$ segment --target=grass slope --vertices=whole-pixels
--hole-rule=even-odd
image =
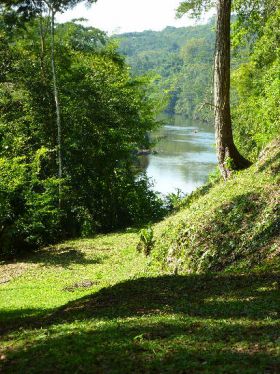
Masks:
[[[279,249],[277,245],[277,172],[279,168],[277,143],[267,151],[266,156],[248,172],[236,174],[226,186],[222,183],[214,187],[206,194],[197,194],[185,201],[186,208],[155,227],[157,242],[153,257],[147,258],[135,250],[139,237],[137,233],[128,233],[105,235],[90,239],[72,241],[40,251],[20,261],[0,264],[0,372],[7,373],[162,373],[280,373],[280,291]],[[198,255],[194,254],[195,248],[201,253],[205,247],[203,232],[206,236],[213,260],[197,260]],[[233,260],[227,241],[229,237],[236,245],[235,249],[238,254]],[[170,267],[165,260],[170,257],[171,270],[175,263],[181,275],[170,274]],[[204,269],[228,271],[188,274],[192,270],[198,272]],[[231,223],[236,230],[235,234],[231,234],[227,226]],[[199,227],[190,233],[190,223]],[[223,257],[222,261],[215,257],[216,250]],[[212,225],[210,231],[205,230],[207,223]],[[181,246],[179,252],[174,249],[179,242]],[[242,219],[237,217],[237,211],[242,215]],[[244,244],[249,240],[252,246]],[[189,260],[187,254],[194,257]]]
[[[167,268],[182,272],[227,271],[245,270],[267,262],[270,268],[272,264],[279,269],[280,242],[279,238],[280,224],[280,139],[273,142],[265,149],[257,163],[247,170],[233,174],[227,182],[221,181],[208,189],[204,187],[182,202],[183,207],[179,213],[168,218],[156,227],[156,247],[154,251],[154,258]]]

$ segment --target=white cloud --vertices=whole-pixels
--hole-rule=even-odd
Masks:
[[[111,33],[115,33],[135,31],[141,31],[149,29],[154,30],[160,30],[168,26],[173,26],[177,27],[184,26],[188,26],[196,22],[190,19],[186,16],[179,20],[175,19],[176,8],[182,0],[99,0],[89,8],[81,3],[73,9],[57,16],[57,20],[60,22],[68,21],[74,18],[78,18],[83,17],[88,19],[88,25],[90,25]]]

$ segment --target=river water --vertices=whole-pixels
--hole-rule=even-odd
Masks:
[[[164,125],[151,135],[153,139],[160,139],[154,148],[157,153],[148,156],[144,156],[142,161],[145,165],[147,176],[153,180],[153,189],[163,194],[175,192],[179,189],[185,194],[191,192],[206,181],[209,173],[213,171],[217,163],[214,144],[215,142],[213,125],[206,124],[201,122],[188,119],[182,116],[164,117]]]

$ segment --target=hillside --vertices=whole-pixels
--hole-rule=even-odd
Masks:
[[[278,138],[263,150],[257,162],[250,169],[236,173],[226,183],[222,180],[212,185],[204,186],[185,199],[181,204],[182,208],[177,214],[160,223],[156,228],[157,238],[156,242],[155,257],[165,267],[184,273],[188,272],[197,273],[208,271],[228,271],[247,270],[267,260],[271,260],[279,265],[280,200],[279,184],[280,180],[280,139]]]
[[[279,322],[278,315],[280,307],[279,288],[280,277],[279,244],[279,188],[280,152],[278,139],[265,149],[258,162],[247,171],[235,174],[227,183],[221,182],[205,186],[184,201],[180,211],[154,227],[156,243],[151,256],[147,257],[135,250],[140,237],[136,231],[128,230],[124,233],[100,235],[92,239],[70,241],[38,251],[15,262],[1,263],[0,293],[0,337],[0,371],[4,373],[65,373],[72,372],[117,373],[237,373],[279,373],[280,365]]]
[[[280,48],[280,16],[279,1],[251,2],[219,2],[217,6],[214,101],[211,90],[214,41],[213,20],[205,25],[177,29],[168,27],[161,32],[132,33],[119,36],[120,46],[102,31],[83,24],[81,19],[57,24],[54,14],[71,6],[72,2],[25,2],[21,0],[0,6],[0,53],[2,64],[0,75],[0,374],[65,373],[122,374],[280,374],[280,236],[280,105]],[[212,156],[213,135],[204,128],[204,121],[214,122],[209,108],[215,111],[216,149],[219,166],[226,181],[222,180],[218,170],[209,177],[208,183],[182,199],[180,191],[163,196],[154,192],[152,181],[135,165],[138,154],[162,159],[158,173],[179,166],[183,179],[188,173],[196,177],[199,164],[203,166]],[[168,122],[166,135],[154,132],[160,125],[160,111],[168,100],[166,111],[189,116],[185,123]],[[168,143],[168,133],[177,131],[171,143],[179,163],[175,162],[172,154],[160,148],[152,151],[153,137]],[[179,13],[192,9],[195,14],[213,2],[186,1],[179,6]],[[172,176],[163,182],[166,186],[177,179]],[[234,24],[230,25],[231,10],[236,16]],[[197,127],[193,118],[199,119]]]
[[[155,91],[170,93],[166,111],[172,113],[183,113],[191,118],[205,118],[210,117],[209,108],[201,108],[202,102],[209,98],[212,75],[212,67],[215,35],[214,37],[214,20],[211,20],[208,24],[177,28],[173,27],[168,27],[161,31],[147,31],[122,34],[114,37],[120,44],[119,49],[120,53],[126,56],[126,62],[131,66],[133,75],[155,74],[157,78],[155,82]]]

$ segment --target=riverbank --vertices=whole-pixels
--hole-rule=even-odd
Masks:
[[[226,184],[222,182],[199,190],[184,201],[179,212],[154,226],[156,242],[151,255],[147,257],[136,250],[140,234],[132,231],[73,241],[47,248],[15,262],[1,264],[0,295],[0,336],[0,372],[7,373],[141,373],[266,373],[277,374],[280,369],[279,313],[280,307],[279,287],[280,281],[279,228],[279,142],[275,141],[267,148],[257,164],[248,170],[234,175]]]
[[[182,201],[180,211],[175,215],[169,217],[155,226],[156,239],[153,254],[154,258],[165,268],[185,273],[216,271],[246,271],[254,266],[271,260],[279,264],[280,234],[280,189],[280,139],[278,138],[266,147],[255,164],[247,170],[235,173],[226,183],[222,180],[199,189]]]

